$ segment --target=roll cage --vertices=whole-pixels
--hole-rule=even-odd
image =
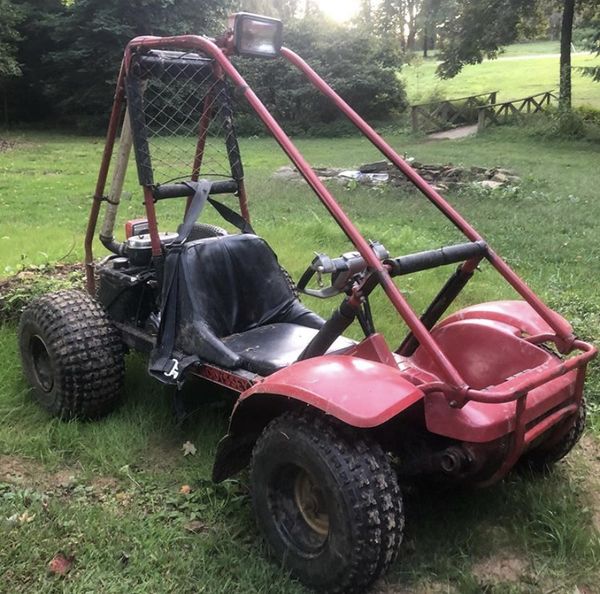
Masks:
[[[573,370],[577,370],[577,383],[582,386],[587,362],[596,355],[595,347],[576,338],[569,324],[550,309],[484,241],[480,234],[435,190],[300,57],[290,49],[281,47],[280,56],[303,73],[311,84],[330,100],[383,155],[392,162],[421,193],[443,213],[469,241],[465,244],[393,259],[381,259],[368,241],[364,238],[288,136],[231,62],[233,52],[232,37],[231,33],[217,39],[194,35],[167,37],[144,36],[133,39],[126,48],[119,74],[104,152],[95,190],[85,241],[87,291],[94,293],[94,259],[92,246],[118,129],[123,117],[125,97],[131,106],[138,95],[140,80],[134,69],[158,67],[152,61],[157,52],[193,52],[206,60],[202,67],[210,68],[216,85],[231,83],[237,95],[244,97],[365,261],[368,272],[352,289],[346,300],[354,308],[379,284],[410,331],[395,353],[410,356],[420,344],[439,370],[440,381],[419,386],[424,393],[443,393],[451,407],[460,408],[469,400],[491,403],[517,401],[517,427],[525,407],[525,399],[529,391]],[[468,385],[435,340],[430,331],[467,283],[483,258],[487,260],[545,322],[545,331],[526,338],[532,344],[553,343],[561,355],[571,355],[558,366],[530,370],[520,378],[483,389],[476,389]],[[420,318],[412,309],[392,278],[406,271],[407,263],[412,257],[414,271],[454,262],[462,262]],[[160,271],[163,256],[156,218],[155,200],[174,196],[191,195],[184,184],[157,185],[138,157],[138,174],[142,186],[155,266]],[[221,191],[236,192],[242,217],[250,222],[243,172],[234,135],[228,135],[226,139],[231,164],[231,180],[221,182]],[[190,173],[192,180],[197,180],[199,170],[210,113],[208,109],[203,112],[199,127],[196,161]],[[142,125],[132,117],[132,127]]]

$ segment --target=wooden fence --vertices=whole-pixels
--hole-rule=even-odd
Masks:
[[[416,105],[411,106],[411,119],[413,132],[423,132],[428,133],[451,129],[458,126],[476,123],[480,108],[496,104],[497,91],[477,95]]]
[[[526,114],[531,114],[541,112],[550,105],[552,100],[558,99],[552,90],[546,92],[520,99],[499,103],[493,103],[478,107],[478,131],[483,130],[487,125],[504,123],[508,120],[514,117],[521,117]]]

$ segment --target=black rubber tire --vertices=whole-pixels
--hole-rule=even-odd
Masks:
[[[543,444],[527,453],[523,457],[521,461],[525,467],[535,472],[546,472],[552,469],[555,464],[569,454],[569,453],[579,441],[584,432],[586,424],[586,409],[585,400],[583,400],[571,427],[563,436],[560,440],[550,446],[545,448]]]
[[[196,240],[216,237],[225,236],[229,233],[224,229],[220,227],[210,224],[202,223],[195,223],[193,226],[187,239],[188,242]]]
[[[322,591],[334,593],[362,592],[387,571],[396,556],[402,539],[404,520],[402,499],[398,483],[387,456],[378,444],[360,433],[338,423],[332,423],[319,415],[287,412],[274,420],[266,427],[254,447],[250,472],[253,507],[257,521],[276,559],[288,569],[306,586]],[[328,527],[325,535],[317,533],[309,524],[298,505],[293,484],[299,473],[308,474],[316,485],[327,513]]]
[[[32,301],[22,314],[18,331],[20,352],[25,376],[32,387],[39,404],[52,414],[64,419],[81,418],[98,418],[112,411],[119,402],[124,378],[124,348],[119,332],[112,324],[99,304],[86,293],[74,290],[66,290],[45,295]]]

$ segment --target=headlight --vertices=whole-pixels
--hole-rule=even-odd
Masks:
[[[276,57],[279,53],[282,43],[282,23],[280,20],[253,14],[241,12],[232,15],[234,42],[236,53],[243,56]]]

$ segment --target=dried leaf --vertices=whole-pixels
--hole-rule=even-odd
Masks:
[[[185,484],[180,487],[180,491],[178,491],[182,494],[190,494],[192,490],[190,486],[186,484]]]
[[[73,564],[74,558],[73,556],[67,557],[64,553],[60,552],[55,555],[48,565],[49,572],[56,575],[65,576],[71,569]]]
[[[187,441],[183,444],[182,448],[184,456],[191,455],[195,455],[197,450],[196,449],[195,445],[191,442]]]
[[[19,518],[18,519],[19,523],[28,523],[32,522],[35,518],[36,514],[30,514],[26,511],[17,517]]]
[[[204,532],[207,528],[206,524],[199,520],[192,520],[184,524],[184,529],[195,534],[199,533]]]

